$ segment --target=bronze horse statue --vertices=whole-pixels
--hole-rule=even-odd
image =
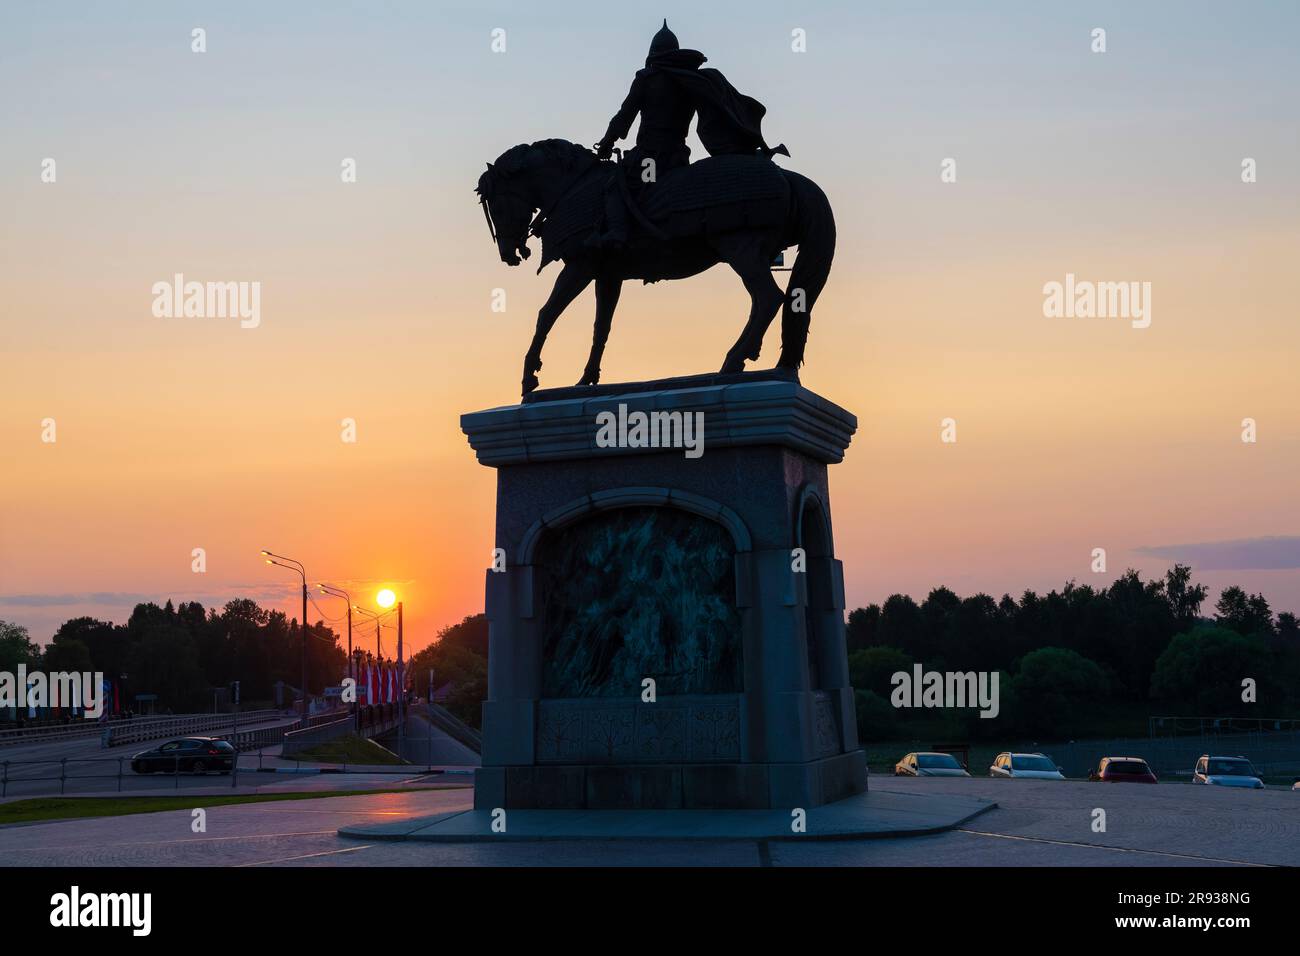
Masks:
[[[598,160],[592,151],[556,138],[513,147],[488,166],[476,189],[501,259],[511,267],[530,257],[527,239],[535,234],[543,241],[540,270],[556,259],[565,263],[538,315],[535,333],[524,360],[522,394],[537,389],[542,347],[559,314],[594,281],[596,309],[592,349],[579,385],[595,385],[600,379],[600,363],[624,279],[649,282],[690,277],[724,261],[737,273],[752,299],[748,321],[723,362],[721,373],[742,372],[746,361],[758,359],[764,334],[778,311],[782,309],[782,344],[778,367],[796,369],[802,364],[812,308],[828,278],[837,236],[828,198],[814,182],[759,155],[725,155],[708,158],[665,174],[660,181],[640,189],[636,202],[625,191],[634,228],[627,245],[617,249],[593,247],[591,236],[599,229],[606,184],[625,174],[616,163]],[[800,248],[786,291],[773,280],[771,264],[780,252],[794,244]]]

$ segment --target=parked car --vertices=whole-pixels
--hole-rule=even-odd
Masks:
[[[989,777],[995,777],[1017,779],[1041,779],[1064,780],[1064,775],[1060,767],[1056,766],[1048,757],[1041,753],[1015,753],[1005,752],[998,755],[989,769]]]
[[[917,752],[908,754],[895,765],[894,772],[895,776],[951,776],[969,777],[970,775],[952,755],[946,753],[928,752]]]
[[[1106,782],[1157,783],[1157,777],[1143,758],[1135,757],[1103,757],[1096,769],[1089,772],[1089,780]]]
[[[1264,789],[1264,784],[1250,761],[1241,756],[1226,757],[1203,755],[1197,762],[1192,782],[1200,784],[1258,789]]]
[[[206,773],[211,770],[227,774],[232,771],[237,755],[234,746],[227,741],[212,737],[185,737],[169,741],[156,748],[138,753],[132,759],[132,770],[137,773],[176,772]]]

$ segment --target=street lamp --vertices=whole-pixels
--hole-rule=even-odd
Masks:
[[[301,664],[302,696],[302,719],[305,727],[308,719],[307,658],[307,613],[308,591],[305,569],[301,563],[293,559],[263,549],[261,553],[265,558],[267,563],[288,569],[300,574],[302,581],[302,660]]]
[[[391,608],[395,602],[397,610],[397,627],[398,631],[397,642],[398,696],[398,755],[404,760],[404,730],[405,708],[404,704],[405,690],[403,651],[403,604],[391,589],[383,588],[376,596],[376,603],[385,608]]]
[[[372,619],[376,624],[376,660],[380,659],[382,651],[380,634],[382,626],[382,618],[387,616],[387,613],[382,614],[372,611],[359,605],[353,605],[352,609]]]
[[[379,663],[382,659],[381,637],[382,619],[386,614],[380,614],[367,609],[358,605],[353,605],[352,609],[373,619],[376,625],[376,662]],[[373,706],[376,702],[370,698],[368,689],[368,705]]]
[[[322,583],[317,585],[322,593],[342,597],[348,602],[347,615],[348,650],[348,673],[353,682],[353,699],[351,709],[355,726],[359,718],[356,705],[356,677],[353,668],[352,641],[352,602],[349,594],[343,589]]]

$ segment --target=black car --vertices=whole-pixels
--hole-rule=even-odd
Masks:
[[[169,741],[154,749],[136,754],[132,759],[132,768],[135,773],[180,772],[205,773],[209,771],[231,772],[237,756],[235,748],[228,741],[210,737],[185,737]]]

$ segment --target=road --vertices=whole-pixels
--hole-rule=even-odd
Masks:
[[[534,865],[915,866],[1199,866],[1294,865],[1300,858],[1300,794],[1282,790],[1236,791],[1171,784],[1153,786],[1093,784],[1078,782],[872,778],[872,787],[899,792],[953,792],[995,799],[1000,806],[956,831],[925,837],[834,842],[670,842],[445,844],[376,842],[340,838],[335,831],[341,824],[469,809],[471,790],[415,790],[400,793],[210,808],[206,833],[192,833],[190,810],[0,828],[0,866],[365,866]],[[1106,833],[1092,832],[1093,810],[1106,809]]]
[[[407,717],[404,725],[405,735],[400,756],[414,764],[424,764],[428,766],[479,766],[481,755],[430,724],[420,712],[416,711]],[[384,735],[380,742],[393,751],[397,751],[397,736],[394,731]]]
[[[119,789],[118,772],[122,770],[121,788],[123,792],[176,785],[176,778],[157,775],[141,777],[130,772],[130,759],[135,753],[152,748],[169,738],[129,743],[103,749],[97,735],[61,741],[11,744],[0,749],[0,778],[5,796],[60,793],[60,774],[67,773],[62,789],[67,793],[114,791]],[[294,723],[296,718],[278,717],[269,721],[240,723],[240,731],[270,728]],[[212,787],[219,778],[214,776],[196,777],[180,775],[180,787]],[[256,766],[256,756],[246,754],[241,757],[241,768],[251,769]],[[200,732],[218,736],[228,728]]]

